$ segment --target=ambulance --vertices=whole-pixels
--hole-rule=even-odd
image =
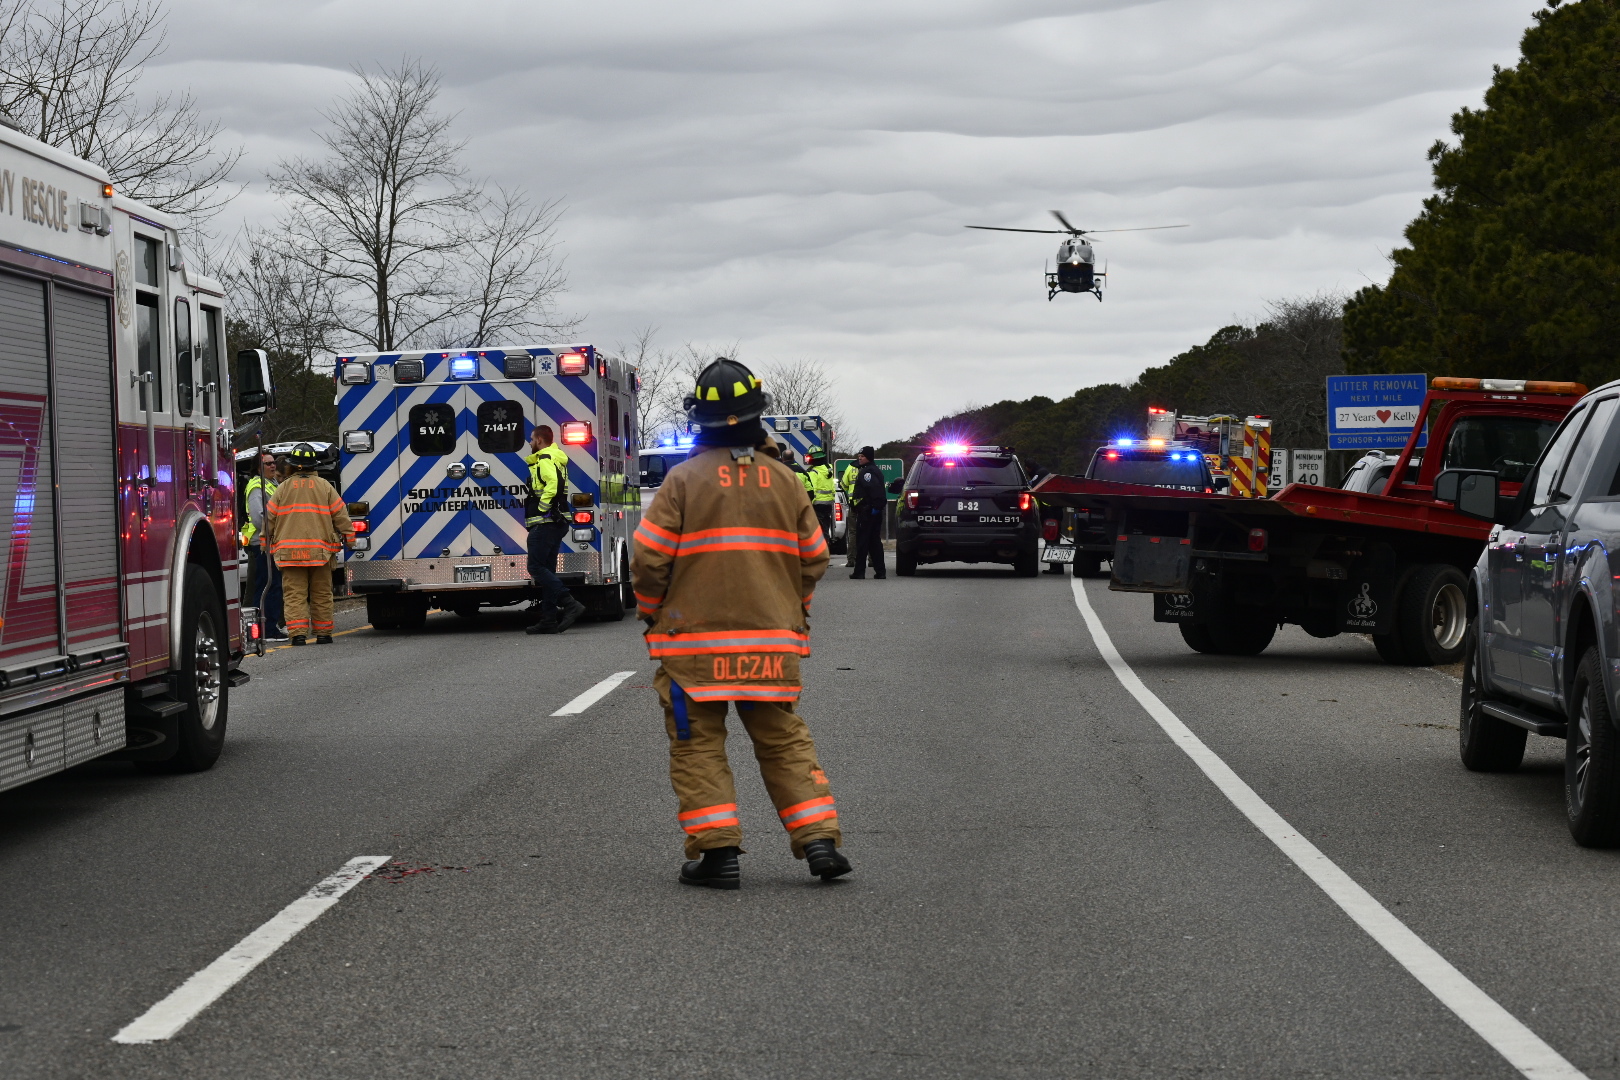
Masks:
[[[511,606],[540,596],[527,570],[528,441],[536,424],[547,424],[568,458],[568,530],[556,564],[557,576],[597,619],[618,620],[635,604],[629,578],[630,542],[641,512],[637,418],[638,377],[634,368],[587,343],[460,350],[341,354],[335,361],[342,491],[358,535],[344,559],[349,589],[365,597],[371,625],[382,630],[419,630],[434,607],[470,618],[486,607]]]
[[[232,687],[247,681],[239,666],[248,647],[238,595],[240,567],[234,492],[232,390],[226,351],[224,289],[189,265],[175,218],[122,196],[102,169],[0,125],[0,537],[0,790],[16,786],[114,752],[153,771],[192,771],[210,768],[223,748]],[[243,355],[239,415],[261,414],[271,402],[267,359],[251,351]]]

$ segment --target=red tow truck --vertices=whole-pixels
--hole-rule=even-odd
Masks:
[[[1559,423],[1586,391],[1580,384],[1510,380],[1438,378],[1429,386],[1417,423],[1381,495],[1294,484],[1265,499],[1187,492],[1054,474],[1033,489],[1040,502],[1102,514],[1114,536],[1110,589],[1152,593],[1155,621],[1177,623],[1188,646],[1202,653],[1255,656],[1269,645],[1279,624],[1292,623],[1323,639],[1347,632],[1370,634],[1382,659],[1397,664],[1451,664],[1461,657],[1467,618],[1466,582],[1492,527],[1434,499],[1434,478],[1447,468],[1481,469],[1498,474],[1500,498],[1512,499]],[[1427,430],[1428,450],[1417,444]]]

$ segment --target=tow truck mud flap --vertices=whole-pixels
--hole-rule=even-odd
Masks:
[[[1396,586],[1398,582],[1398,568],[1393,551],[1384,547],[1374,549],[1351,566],[1346,581],[1341,584],[1336,609],[1341,631],[1368,634],[1387,634],[1393,630]]]
[[[1153,593],[1154,621],[1164,623],[1194,622],[1196,618],[1195,599],[1193,593]]]
[[[1129,591],[1145,591],[1169,593],[1186,593],[1190,591],[1191,540],[1183,537],[1137,534],[1117,535],[1112,558],[1111,588]]]

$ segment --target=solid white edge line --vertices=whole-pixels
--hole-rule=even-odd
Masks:
[[[575,715],[583,712],[616,688],[624,681],[636,673],[632,670],[617,672],[593,686],[573,699],[550,715],[555,717]]]
[[[1076,603],[1099,651],[1120,683],[1244,816],[1334,901],[1338,906],[1428,990],[1522,1074],[1535,1080],[1587,1080],[1586,1076],[1446,960],[1282,818],[1152,692],[1121,657],[1088,600],[1082,578],[1072,580]]]
[[[138,1044],[167,1040],[345,895],[348,891],[392,857],[387,855],[356,857],[286,907],[205,968],[194,974],[176,989],[112,1037],[115,1043]]]

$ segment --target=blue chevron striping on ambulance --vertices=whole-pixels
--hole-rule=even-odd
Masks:
[[[786,442],[802,465],[812,450],[821,449],[833,437],[833,433],[819,415],[761,416],[765,430],[777,439]]]
[[[527,443],[535,424],[548,424],[568,458],[571,528],[558,557],[558,577],[600,617],[619,618],[634,602],[629,583],[629,539],[640,519],[640,493],[625,464],[637,461],[636,401],[640,382],[634,368],[583,343],[445,351],[350,354],[337,357],[336,370],[343,492],[360,532],[345,562],[352,590],[366,596],[373,624],[381,628],[419,628],[431,606],[471,615],[481,606],[504,606],[539,597],[527,573],[524,502],[528,489]]]

